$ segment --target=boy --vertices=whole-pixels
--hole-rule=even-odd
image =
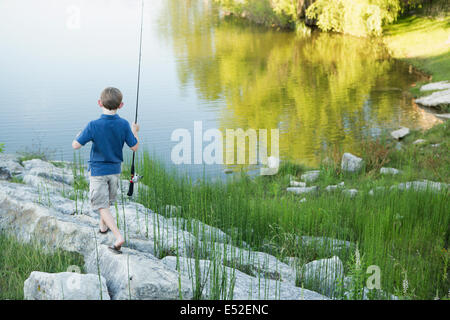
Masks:
[[[87,142],[92,141],[92,145],[89,162],[90,180],[90,190],[89,194],[92,210],[100,212],[100,232],[105,233],[111,230],[116,238],[116,242],[109,248],[116,253],[122,253],[120,249],[124,242],[124,239],[120,233],[112,216],[109,207],[115,202],[119,186],[119,176],[121,172],[121,164],[123,160],[122,148],[125,142],[133,151],[137,151],[139,143],[137,133],[140,127],[134,122],[131,128],[128,122],[117,115],[117,110],[122,108],[122,93],[117,88],[107,87],[101,94],[98,104],[102,109],[103,113],[99,119],[89,122],[83,131],[79,133],[72,143],[73,149],[78,149],[85,145]]]

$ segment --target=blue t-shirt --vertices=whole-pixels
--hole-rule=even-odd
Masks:
[[[76,139],[82,146],[92,140],[92,146],[90,155],[89,166],[92,176],[100,176],[112,174],[119,174],[121,171],[121,164],[123,161],[122,149],[125,142],[130,147],[137,145],[137,140],[131,130],[130,125],[127,120],[121,118],[117,115],[108,115],[102,114],[100,118],[96,120],[90,121],[83,131]]]

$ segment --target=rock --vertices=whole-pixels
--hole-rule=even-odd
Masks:
[[[313,171],[308,171],[301,175],[301,179],[307,182],[313,182],[317,180],[320,174],[320,171],[318,170],[311,170]]]
[[[336,185],[330,185],[325,188],[325,190],[329,192],[337,190],[339,188],[345,187],[344,186],[344,182],[342,182]]]
[[[329,297],[333,296],[340,282],[342,282],[344,278],[344,269],[342,263],[338,256],[333,256],[332,258],[313,261],[304,265],[302,269],[301,277],[301,281],[304,287],[305,287],[323,294]]]
[[[410,133],[410,132],[409,128],[403,127],[400,129],[396,130],[392,132],[391,131],[391,136],[395,139],[399,140],[403,138]]]
[[[428,190],[434,192],[444,190],[448,188],[448,184],[444,183],[436,182],[425,180],[421,181],[417,181],[401,183],[396,185],[391,186],[390,190],[396,190],[394,189],[403,190],[409,190],[411,189],[415,191],[424,191]]]
[[[280,281],[268,279],[263,279],[251,276],[235,269],[222,265],[220,261],[200,260],[196,261],[191,258],[179,258],[177,263],[177,257],[171,256],[167,256],[161,260],[168,266],[174,270],[180,269],[182,274],[187,276],[193,281],[198,278],[203,285],[201,293],[202,299],[221,299],[246,300],[262,300],[266,299],[275,300],[327,300],[328,298],[311,290],[303,289],[291,284]],[[222,283],[225,282],[225,291],[213,285]]]
[[[110,300],[110,297],[107,288],[105,279],[97,274],[83,274],[72,272],[49,273],[33,271],[24,283],[24,298],[27,300]]]
[[[380,174],[390,174],[395,175],[400,173],[401,171],[397,169],[393,168],[383,167],[380,169]]]
[[[403,144],[401,142],[397,142],[395,146],[395,149],[399,151],[401,151],[403,148]]]
[[[219,242],[231,242],[230,237],[219,229],[205,224],[197,220],[188,222],[182,218],[166,218],[139,204],[126,199],[125,203],[118,203],[118,210],[111,210],[126,241],[122,255],[115,255],[106,247],[114,241],[112,233],[102,235],[98,233],[98,215],[87,208],[80,214],[80,207],[86,202],[70,200],[62,196],[58,186],[64,186],[69,190],[74,190],[59,174],[39,175],[39,170],[30,173],[33,168],[44,168],[48,165],[33,160],[24,170],[30,184],[18,184],[0,180],[0,231],[5,231],[13,235],[21,242],[39,241],[45,250],[51,252],[57,249],[80,253],[84,258],[86,270],[95,275],[100,271],[100,275],[104,277],[111,299],[193,299],[192,281],[186,276],[168,267],[157,258],[177,254],[181,257],[193,258],[195,249],[199,249],[202,258],[217,261],[236,272],[244,271],[250,281],[241,281],[242,285],[249,285],[245,292],[253,294],[255,289],[254,278],[257,278],[259,292],[268,292],[273,289],[268,287],[282,282],[282,297],[306,297],[310,293],[317,298],[323,296],[295,288],[296,274],[294,269],[268,253],[252,251],[244,242],[245,248],[241,248]],[[56,184],[42,193],[35,184]],[[188,231],[194,228],[195,235]],[[237,296],[245,297],[244,293]]]
[[[447,81],[443,81],[435,82],[424,85],[420,88],[420,91],[428,91],[441,90],[450,89],[450,84],[448,80]]]
[[[168,221],[178,228],[182,228],[193,234],[197,236],[200,241],[211,241],[225,243],[232,243],[232,238],[224,232],[218,228],[206,224],[196,219],[187,220],[182,218],[173,218]]]
[[[430,146],[435,148],[440,146],[440,144],[430,144],[432,145]]]
[[[341,168],[343,171],[350,172],[355,172],[360,171],[363,165],[363,159],[360,158],[351,154],[352,153],[344,153],[342,157],[341,164]]]
[[[418,144],[422,144],[426,142],[426,140],[424,139],[418,139],[414,141],[413,144],[416,144],[414,145]]]
[[[358,191],[357,189],[345,189],[347,190],[343,190],[342,193],[350,197],[350,198],[354,198],[357,195]]]
[[[238,269],[252,276],[262,276],[266,278],[284,281],[295,285],[296,273],[291,267],[279,260],[274,256],[264,252],[253,251],[241,248],[228,244],[203,242],[201,245],[201,250],[206,253],[213,260],[218,259],[223,264],[229,266],[234,266]]]
[[[450,104],[450,89],[446,89],[448,90],[439,91],[435,92],[430,95],[416,99],[415,102],[420,105],[427,107],[432,107],[445,106]]]
[[[8,180],[15,176],[19,175],[23,173],[24,169],[20,164],[17,155],[13,155],[0,153],[0,180]]]
[[[307,201],[307,199],[305,198],[303,198],[298,202],[302,203]]]
[[[180,275],[175,271],[166,267],[165,264],[152,255],[138,252],[138,251],[126,248],[122,248],[123,254],[119,255],[111,252],[106,245],[98,245],[98,254],[96,250],[92,251],[85,261],[87,271],[93,273],[99,270],[101,275],[105,277],[110,294],[112,299],[117,300],[137,299],[138,300],[173,300],[181,298],[188,299],[193,299],[190,281],[185,277]],[[179,284],[181,291],[179,293]]]
[[[298,194],[304,194],[316,192],[318,191],[318,187],[316,186],[312,186],[310,187],[289,187],[286,189],[288,192],[292,192]]]
[[[23,164],[26,171],[26,174],[30,175],[37,176],[51,180],[56,182],[63,183],[70,185],[73,184],[74,179],[73,178],[73,173],[71,169],[59,168],[48,162],[44,161],[40,159],[31,159],[33,160],[24,161]]]
[[[306,187],[306,183],[304,182],[300,182],[292,180],[290,182],[290,186],[293,187]]]
[[[449,120],[450,118],[450,113],[447,113],[443,114],[435,114],[435,116],[441,119],[445,120]]]

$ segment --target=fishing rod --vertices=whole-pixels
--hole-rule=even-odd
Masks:
[[[142,0],[141,3],[141,11],[140,34],[139,57],[138,67],[137,86],[136,99],[135,122],[137,124],[139,97],[140,73],[141,67],[142,43],[143,22],[144,10],[144,0]],[[131,170],[130,169],[131,175],[129,189],[127,194],[130,198],[133,194],[134,188],[134,184],[138,182],[140,178],[139,174],[135,176],[135,151],[133,151],[133,155],[132,159]]]

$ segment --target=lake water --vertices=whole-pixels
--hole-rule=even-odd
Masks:
[[[335,148],[358,153],[357,144],[362,137],[379,135],[383,130],[396,129],[401,125],[413,128],[428,128],[436,122],[435,118],[415,106],[407,90],[420,76],[406,65],[390,58],[379,40],[370,40],[331,34],[314,33],[308,38],[297,37],[292,33],[254,27],[241,22],[221,17],[221,11],[206,0],[145,0],[139,122],[141,140],[147,149],[171,164],[171,150],[177,143],[171,140],[171,132],[182,127],[193,133],[194,121],[202,121],[203,129],[217,128],[223,132],[227,129],[280,129],[280,158],[311,165],[317,164],[324,151]],[[0,5],[0,141],[8,152],[41,149],[57,160],[73,160],[71,141],[88,121],[97,118],[101,112],[96,100],[105,86],[116,86],[123,92],[125,106],[118,114],[132,122],[134,118],[139,41],[140,1],[20,0],[1,0]],[[223,165],[185,165],[181,167],[192,175],[222,175]],[[87,161],[90,147],[83,149],[82,154]]]

